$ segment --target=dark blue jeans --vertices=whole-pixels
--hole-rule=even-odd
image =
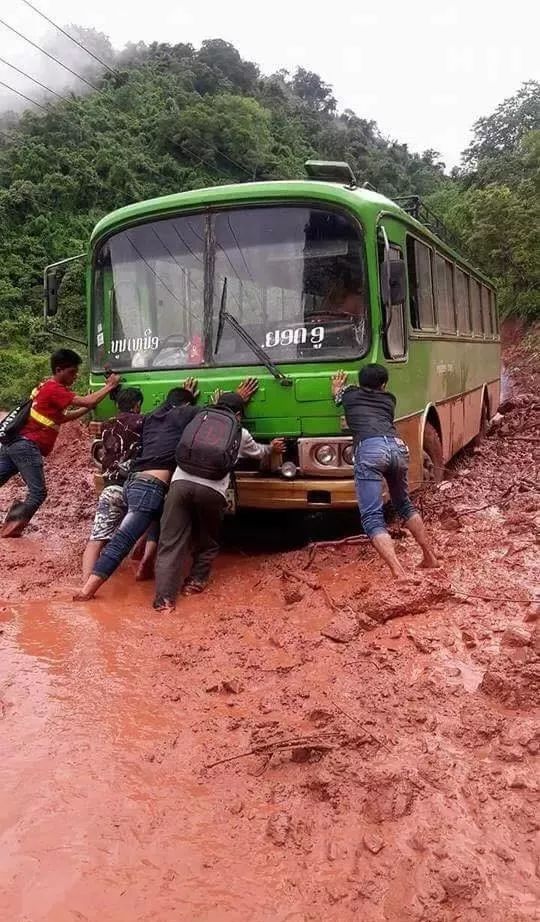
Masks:
[[[29,521],[44,501],[47,495],[43,465],[43,458],[37,444],[25,438],[17,438],[13,443],[0,446],[0,487],[18,473],[27,486],[27,494],[24,501],[15,501],[10,508],[6,517],[7,521],[20,520]]]
[[[102,551],[93,569],[93,574],[104,580],[108,579],[134,547],[137,542],[147,531],[151,526],[154,530],[160,518],[167,489],[167,485],[155,478],[148,478],[136,477],[127,481],[124,490],[124,497],[127,508],[127,512],[117,531]],[[152,538],[157,536],[154,531]]]
[[[355,482],[363,529],[370,538],[387,531],[383,513],[383,486],[386,479],[392,503],[398,515],[406,522],[417,512],[410,499],[408,484],[408,472],[409,452],[407,446],[401,439],[385,436],[366,439],[359,444],[355,453],[355,464],[354,468]]]

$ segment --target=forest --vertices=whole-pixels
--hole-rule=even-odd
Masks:
[[[209,185],[272,178],[302,178],[306,158],[348,160],[358,178],[389,196],[419,194],[460,241],[461,249],[496,282],[501,316],[515,315],[530,323],[540,317],[540,296],[538,287],[540,140],[540,83],[529,81],[473,126],[473,141],[463,153],[461,166],[448,174],[436,151],[411,152],[406,145],[383,136],[376,123],[350,110],[340,111],[331,87],[315,73],[299,68],[265,75],[230,44],[218,39],[204,41],[198,50],[189,44],[135,44],[115,54],[106,35],[70,26],[70,33],[97,55],[77,68],[93,88],[81,95],[69,89],[53,99],[33,93],[41,108],[0,113],[0,316],[0,406],[8,406],[25,394],[46,369],[46,358],[55,339],[42,328],[42,272],[46,264],[84,251],[93,225],[107,212],[134,201]],[[84,329],[83,268],[70,273],[63,287],[62,329],[82,338]]]

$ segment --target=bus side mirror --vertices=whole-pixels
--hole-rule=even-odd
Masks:
[[[381,290],[383,302],[385,306],[389,306],[402,304],[406,300],[407,282],[406,268],[404,260],[391,260],[386,257],[381,265]]]
[[[54,269],[46,269],[44,283],[44,309],[45,317],[52,317],[56,315],[58,310],[58,290],[60,277]]]

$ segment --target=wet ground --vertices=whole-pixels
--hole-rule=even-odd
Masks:
[[[159,616],[151,608],[152,586],[134,583],[131,562],[88,605],[70,602],[93,503],[83,429],[70,434],[51,463],[50,497],[28,538],[2,542],[0,604],[0,918],[16,922],[345,922],[525,922],[538,918],[540,880],[538,799],[539,703],[540,532],[538,356],[517,346],[507,351],[513,402],[496,433],[457,460],[443,488],[418,497],[446,566],[409,590],[395,589],[366,542],[296,546],[311,536],[320,542],[355,530],[351,522],[325,527],[318,517],[288,539],[288,552],[278,552],[274,522],[261,520],[266,539],[253,547],[253,521],[234,528],[207,594],[182,600],[175,618]],[[395,527],[398,554],[411,569],[419,557],[412,543]]]

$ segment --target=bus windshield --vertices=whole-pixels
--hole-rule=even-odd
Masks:
[[[144,223],[111,235],[95,252],[92,303],[92,357],[94,368],[183,368],[261,364],[261,360],[238,331],[238,324],[265,352],[274,363],[357,358],[365,354],[369,346],[369,304],[364,263],[364,250],[360,227],[344,213],[320,207],[291,205],[242,208],[190,214]],[[219,323],[225,310],[238,323]]]

